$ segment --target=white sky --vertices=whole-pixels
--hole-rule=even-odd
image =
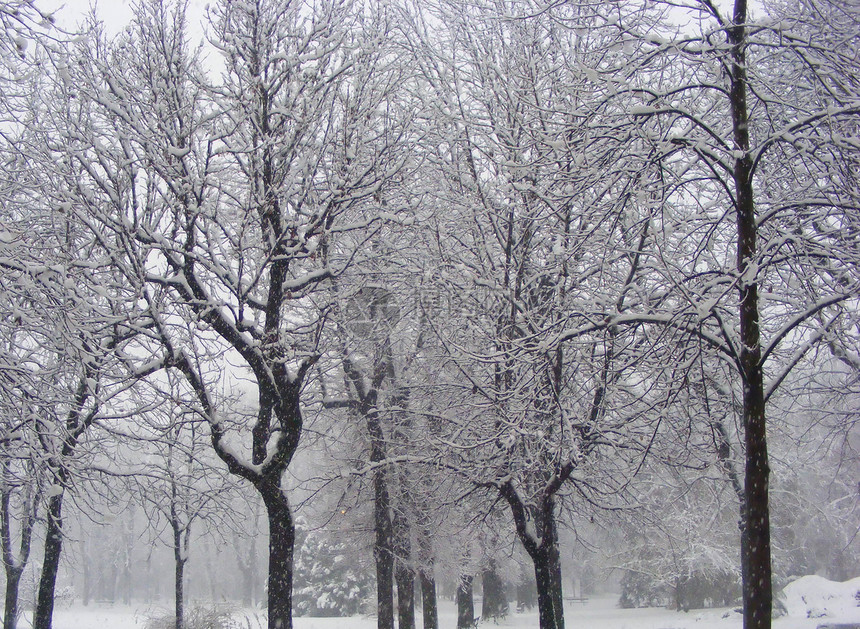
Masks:
[[[84,19],[91,7],[95,7],[97,14],[106,26],[108,33],[115,34],[121,31],[130,21],[132,14],[132,0],[36,0],[35,5],[43,10],[59,10],[56,14],[58,24],[64,28],[73,30]],[[210,0],[189,0],[189,13],[188,17],[191,34],[194,39],[202,38],[203,30],[201,25],[206,7]]]

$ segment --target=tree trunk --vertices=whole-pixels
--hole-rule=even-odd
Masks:
[[[397,589],[398,629],[415,629],[414,579],[414,573],[410,565],[412,554],[410,535],[410,526],[405,514],[408,507],[408,501],[404,495],[401,484],[396,508],[392,518],[393,546],[395,561],[395,577]]]
[[[268,629],[292,629],[292,586],[295,531],[289,503],[278,482],[269,482],[263,481],[258,488],[263,498],[267,511],[269,526],[268,612]]]
[[[504,582],[498,573],[496,562],[491,560],[488,567],[482,574],[483,595],[481,617],[485,619],[491,618],[496,619],[507,617],[509,610],[509,606],[506,594]]]
[[[62,514],[63,492],[50,496],[47,512],[47,526],[43,565],[39,585],[33,623],[33,629],[51,629],[57,576],[61,557],[63,536],[62,527]]]
[[[175,625],[176,629],[184,629],[184,623],[184,562],[181,558],[177,557],[175,563],[175,583],[174,587],[175,597]]]
[[[551,548],[540,551],[536,556],[532,557],[534,563],[537,588],[539,619],[540,629],[564,629],[563,602],[563,597],[560,567],[557,545],[553,544]]]
[[[394,562],[387,540],[380,539],[383,535],[377,523],[376,538],[374,552],[376,567],[377,591],[377,629],[394,629],[394,601],[393,597],[394,583]]]
[[[456,595],[457,609],[457,629],[471,629],[474,625],[474,612],[473,589],[472,583],[474,578],[470,575],[461,576]]]
[[[435,580],[432,573],[432,567],[420,571],[419,576],[421,590],[422,602],[423,629],[438,629],[438,611]]]
[[[381,466],[374,471],[373,479],[374,493],[374,523],[375,533],[374,554],[376,566],[377,592],[377,629],[394,629],[394,571],[393,528],[391,516],[391,503],[385,466]],[[375,395],[363,403],[362,413],[365,418],[368,431],[371,437],[371,462],[383,462],[386,456],[384,437],[378,413],[375,409]]]
[[[752,176],[753,164],[750,153],[749,120],[747,107],[746,36],[747,0],[735,0],[733,25],[728,30],[732,62],[731,69],[730,102],[735,148],[740,154],[735,160],[733,176],[735,186],[737,223],[737,268],[740,278],[740,364],[743,387],[743,417],[745,452],[744,508],[742,538],[742,573],[745,629],[770,629],[772,612],[772,571],[770,551],[769,501],[768,496],[769,472],[766,431],[764,386],[761,361],[762,357],[759,326],[758,287],[755,274],[749,270],[755,268],[757,251],[757,227]]]
[[[396,563],[395,575],[397,586],[398,629],[415,629],[414,579],[414,575],[411,569],[401,561]]]
[[[184,568],[186,560],[182,555],[181,532],[178,522],[174,521],[172,523],[173,530],[174,544],[175,576],[174,583],[175,607],[175,629],[184,629]]]
[[[23,568],[15,568],[10,566],[6,566],[5,609],[4,607],[3,629],[15,629],[18,615],[19,589],[20,579],[23,572]]]

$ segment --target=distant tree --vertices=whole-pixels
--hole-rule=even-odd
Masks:
[[[212,459],[211,450],[204,441],[208,428],[192,409],[182,404],[175,383],[167,382],[163,388],[146,388],[157,401],[149,403],[150,409],[141,414],[140,424],[129,431],[130,442],[135,443],[122,470],[113,465],[116,471],[128,476],[134,497],[142,506],[150,526],[167,528],[167,545],[172,551],[174,563],[174,613],[176,629],[184,628],[186,566],[189,560],[193,527],[201,524],[227,538],[227,529],[239,527],[229,505],[230,492],[235,488],[222,468]],[[135,461],[142,456],[145,466]]]

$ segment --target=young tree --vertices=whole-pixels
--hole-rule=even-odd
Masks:
[[[226,537],[225,529],[239,525],[230,521],[235,517],[225,505],[231,485],[224,471],[212,461],[211,450],[203,450],[206,445],[202,440],[206,428],[195,414],[194,410],[173,405],[180,396],[170,394],[171,388],[175,393],[178,389],[174,383],[165,390],[154,390],[155,398],[165,398],[159,406],[146,413],[145,420],[127,438],[141,444],[132,448],[129,461],[131,480],[137,487],[136,493],[152,526],[166,526],[174,561],[174,613],[176,629],[183,629],[184,623],[186,566],[189,560],[193,526],[205,521],[209,530]],[[145,461],[143,467],[134,460],[142,457]]]

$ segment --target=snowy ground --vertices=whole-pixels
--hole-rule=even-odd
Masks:
[[[585,604],[573,603],[566,607],[566,626],[572,629],[739,629],[742,625],[740,615],[728,609],[716,609],[693,611],[686,613],[659,608],[624,610],[617,607],[617,596],[594,597]],[[842,622],[860,623],[860,608],[854,594],[860,590],[860,578],[844,583],[834,583],[818,577],[804,577],[787,587],[783,600],[789,614],[773,621],[774,629],[816,629],[820,624]],[[145,606],[129,607],[122,606],[102,607],[92,606],[55,610],[54,629],[144,629],[148,618],[157,615],[157,610]],[[294,624],[296,629],[376,629],[375,618],[357,617],[353,618],[296,618]],[[513,614],[496,625],[490,622],[480,624],[488,629],[495,627],[536,628],[538,624],[537,613]],[[265,618],[260,612],[240,611],[237,615],[236,629],[265,629]],[[440,629],[454,629],[457,621],[453,604],[447,601],[440,601]],[[18,625],[23,629],[30,626],[26,620]]]

